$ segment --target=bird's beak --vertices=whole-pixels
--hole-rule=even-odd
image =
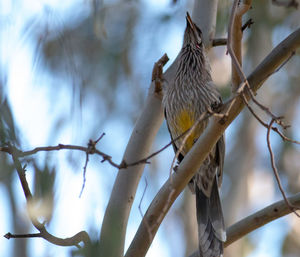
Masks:
[[[196,29],[194,24],[188,12],[187,12],[186,16],[187,26],[188,26],[195,32]]]
[[[194,33],[194,38],[199,45],[202,41],[203,40],[199,37],[196,26],[192,20],[188,12],[187,11],[186,19],[187,23],[187,27],[189,27],[192,31],[193,35]]]

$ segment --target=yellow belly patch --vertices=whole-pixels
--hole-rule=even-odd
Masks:
[[[176,122],[178,131],[178,135],[180,135],[186,131],[193,126],[195,121],[194,116],[195,115],[192,115],[190,111],[184,110],[182,111],[181,111],[177,117]],[[196,138],[199,136],[197,132],[198,132],[197,129],[193,131],[187,139],[184,146],[183,151],[183,152],[187,153],[192,147]],[[182,137],[179,141],[178,148],[184,137],[183,135]]]

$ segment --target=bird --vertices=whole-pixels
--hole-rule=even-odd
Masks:
[[[187,11],[186,20],[186,27],[175,75],[171,82],[166,85],[163,90],[163,105],[165,118],[175,153],[180,148],[181,150],[178,156],[178,163],[180,163],[208,125],[208,120],[201,121],[183,143],[184,136],[179,137],[193,126],[199,117],[209,109],[213,110],[218,106],[222,106],[222,100],[220,94],[212,80],[210,65],[202,39],[202,32],[192,20]],[[192,192],[196,197],[196,214],[198,226],[198,249],[200,257],[219,257],[223,256],[223,246],[226,239],[226,235],[221,203],[219,193],[219,187],[221,186],[223,170],[225,150],[225,144],[224,135],[222,135],[188,185]]]

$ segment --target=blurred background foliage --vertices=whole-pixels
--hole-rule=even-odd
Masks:
[[[65,143],[86,145],[88,139],[95,139],[104,131],[108,135],[98,144],[102,151],[112,155],[114,160],[120,160],[135,121],[140,113],[150,82],[153,64],[166,52],[173,61],[180,49],[185,22],[185,12],[192,9],[193,0],[161,1],[149,0],[76,0],[63,3],[56,1],[2,0],[0,15],[2,29],[0,39],[0,136],[1,146],[10,142],[24,150],[38,146]],[[59,234],[69,226],[74,226],[73,220],[63,226],[57,220],[67,219],[76,212],[72,208],[69,214],[63,198],[67,195],[75,201],[85,201],[83,214],[76,221],[96,240],[98,236],[104,211],[116,173],[115,169],[92,158],[87,173],[86,198],[78,199],[84,162],[84,154],[69,152],[60,153],[42,153],[22,159],[22,163],[27,165],[27,173],[36,201],[32,211],[48,224],[51,231]],[[271,168],[266,143],[266,130],[245,110],[230,127],[226,134],[227,146],[225,164],[225,176],[222,189],[223,206],[227,226],[245,216],[281,198]],[[270,1],[254,0],[252,8],[244,19],[253,18],[254,24],[244,32],[243,55],[245,73],[249,74],[256,66],[278,43],[299,26],[300,20],[299,10],[276,6]],[[297,257],[300,252],[300,222],[294,215],[290,215],[254,232],[226,249],[226,256],[276,256]],[[194,198],[187,189],[177,201],[165,220],[155,241],[147,256],[187,256],[196,249],[195,213]],[[285,115],[287,123],[293,125],[285,133],[299,141],[300,56],[298,51],[287,64],[269,79],[258,93],[257,98],[278,115]],[[4,153],[0,153],[1,208],[3,225],[0,233],[26,233],[34,231],[26,215],[24,200],[10,157]],[[272,143],[284,188],[289,195],[300,191],[300,150],[298,146],[283,142],[276,136],[271,136]],[[5,256],[70,256],[71,250],[53,246],[38,239],[1,240],[0,252]],[[151,160],[151,165],[147,166],[144,176],[147,182],[146,196],[141,205],[143,212],[163,182],[168,176],[169,167],[173,154],[171,148]],[[209,51],[214,81],[219,87],[225,100],[230,94],[230,60],[224,47],[218,47]],[[232,1],[219,1],[216,37],[225,37]],[[141,180],[128,230],[128,245],[141,219],[138,208],[146,183]],[[164,123],[154,144],[153,151],[169,142],[169,136]],[[16,60],[25,53],[26,62],[16,65]],[[253,106],[258,113],[267,122],[270,118]],[[72,188],[71,177],[78,177],[76,188]],[[60,175],[70,169],[67,178]],[[41,91],[43,97],[34,94]],[[97,195],[92,187],[98,187]],[[31,104],[35,105],[30,109],[26,108]],[[39,138],[35,131],[43,135]],[[65,236],[71,236],[69,231]]]

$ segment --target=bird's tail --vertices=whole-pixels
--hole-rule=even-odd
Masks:
[[[218,257],[223,256],[223,244],[226,239],[226,235],[223,216],[219,195],[217,183],[215,178],[210,197],[207,197],[196,185],[196,201],[197,217],[198,227],[199,247],[199,251],[200,257]]]

